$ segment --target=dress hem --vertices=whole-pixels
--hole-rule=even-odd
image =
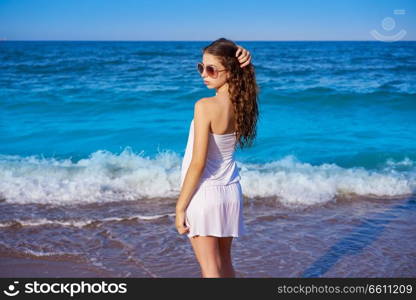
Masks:
[[[206,236],[223,237],[241,237],[245,235],[246,234],[228,234],[224,235],[218,234],[210,234],[202,233],[204,234],[199,234],[187,235],[189,239],[190,238],[191,238],[195,236]]]

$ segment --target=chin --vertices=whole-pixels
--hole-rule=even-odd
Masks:
[[[215,89],[219,86],[215,85],[214,85],[211,83],[207,85],[206,84],[207,88],[211,89]]]

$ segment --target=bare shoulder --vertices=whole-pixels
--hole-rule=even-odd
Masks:
[[[195,107],[196,105],[203,106],[208,106],[210,102],[210,97],[204,97],[206,98],[202,98],[198,100],[195,103]]]
[[[210,119],[210,117],[212,114],[214,108],[213,105],[213,101],[208,97],[204,98],[202,98],[195,102],[194,109],[194,114],[199,116],[199,118],[203,118],[202,117]]]

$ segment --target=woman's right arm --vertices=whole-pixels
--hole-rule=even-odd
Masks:
[[[242,47],[238,45],[237,44],[238,50],[236,51],[236,55],[240,63],[240,67],[242,68],[248,65],[251,61],[251,56],[249,51]]]

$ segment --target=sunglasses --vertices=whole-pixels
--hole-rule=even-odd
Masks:
[[[213,78],[217,78],[219,72],[224,71],[225,71],[225,69],[221,70],[218,70],[217,67],[213,66],[214,65],[209,65],[205,67],[203,63],[198,63],[197,65],[197,69],[200,74],[201,74],[204,72],[204,68],[205,69],[208,76]]]

